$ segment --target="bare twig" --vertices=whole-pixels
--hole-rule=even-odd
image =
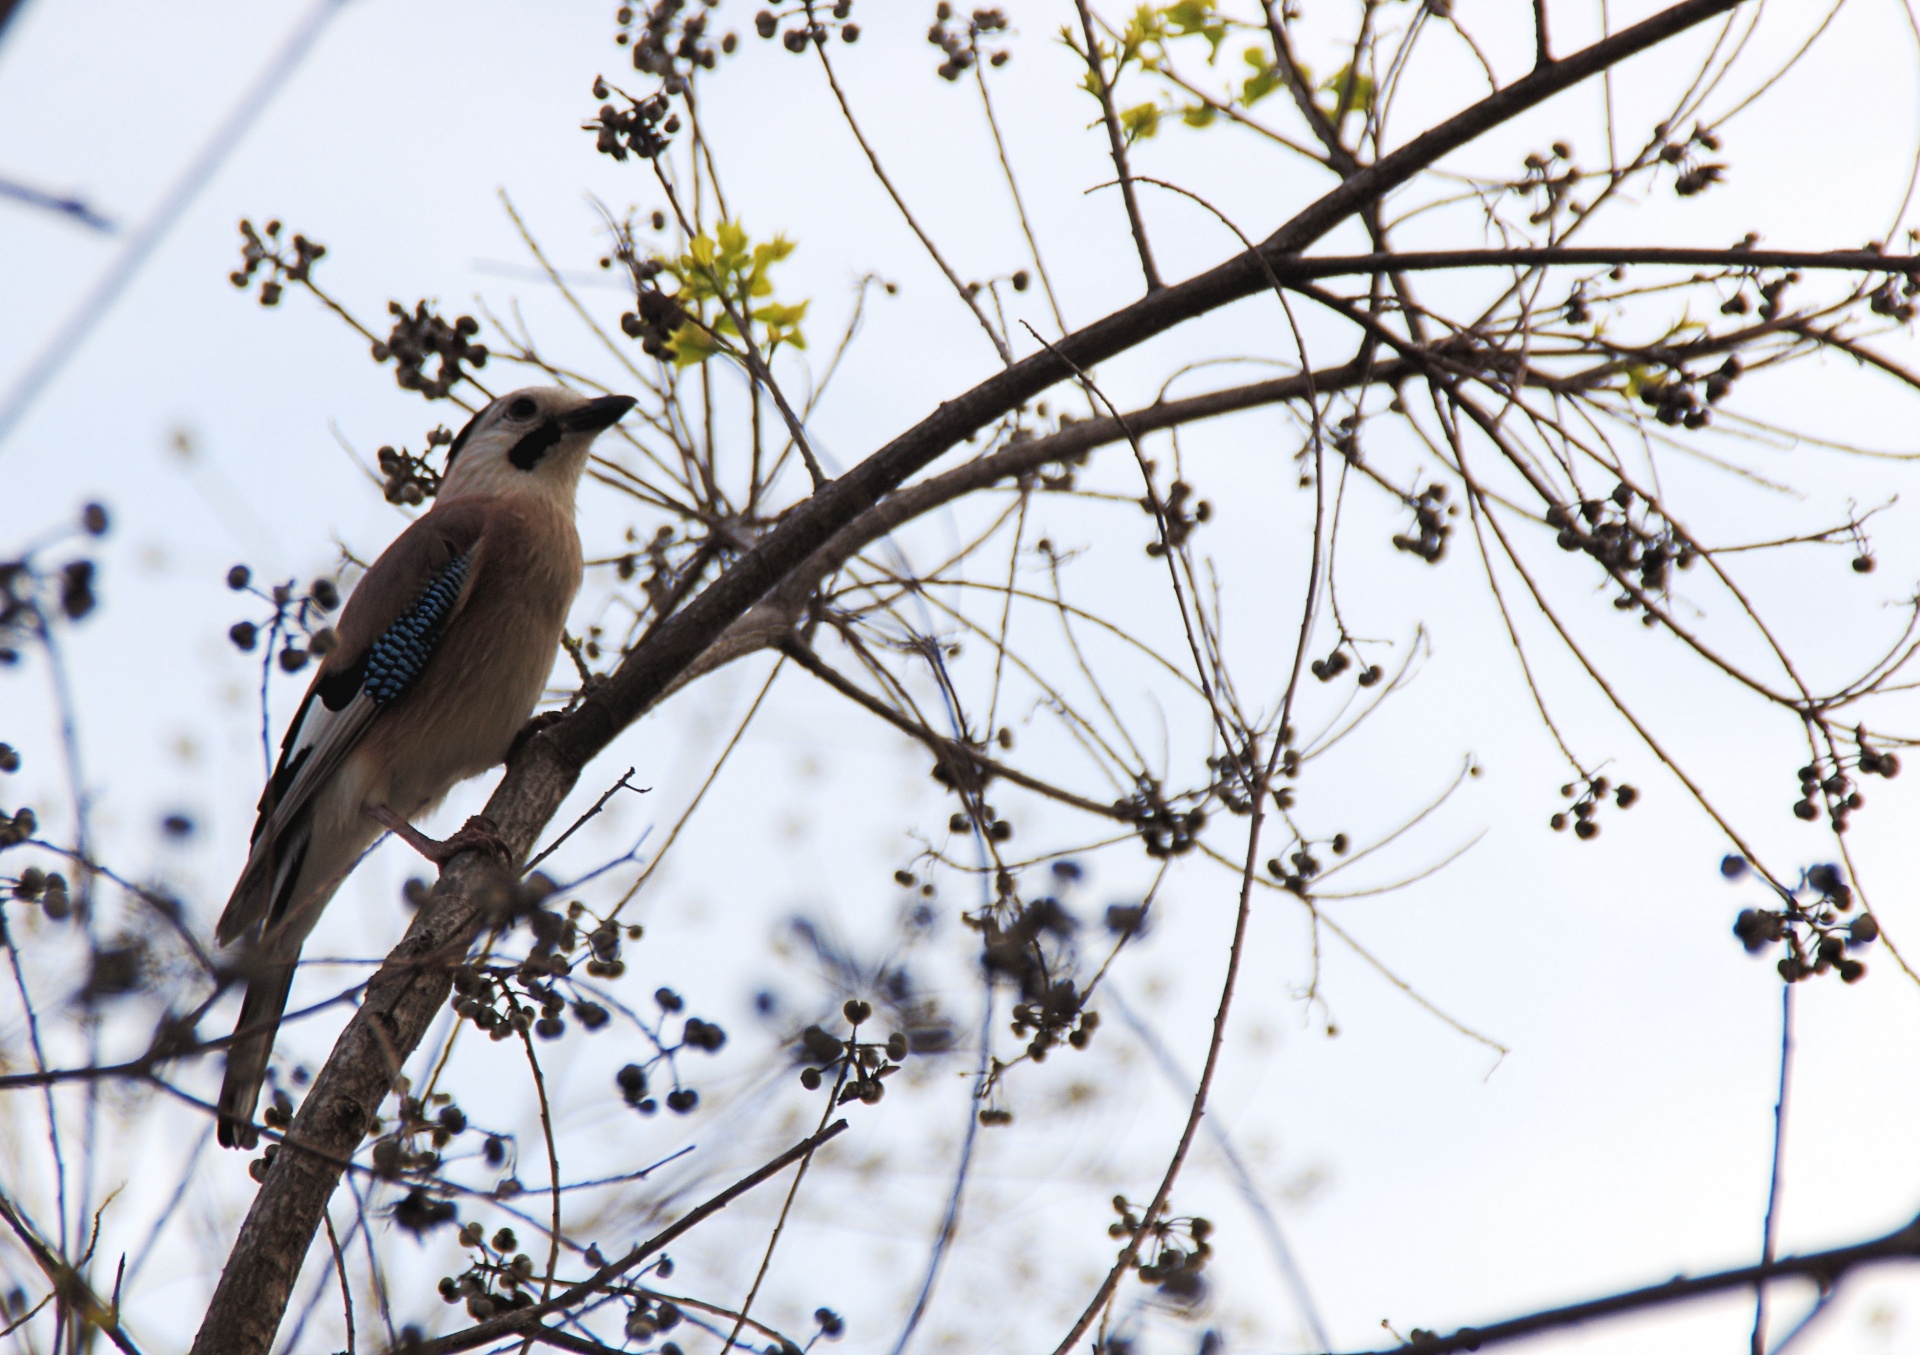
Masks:
[[[600,1268],[593,1276],[538,1304],[497,1317],[460,1332],[424,1342],[415,1348],[414,1355],[440,1355],[547,1330],[539,1321],[551,1313],[571,1309],[590,1296],[604,1291],[608,1285],[753,1189],[796,1162],[807,1158],[849,1126],[841,1119],[805,1139],[696,1208],[647,1241],[639,1244],[618,1260]]]
[[[1128,161],[1126,140],[1114,102],[1112,88],[1087,0],[1074,0],[1087,48],[1081,55],[1094,79],[1110,150],[1142,270],[1149,293],[1161,290],[1165,286],[1157,270],[1136,197]]]
[[[343,1306],[343,1317],[346,1333],[347,1355],[356,1355],[357,1341],[350,1285],[345,1266],[343,1251],[329,1213],[323,1220],[331,1249]]]
[[[978,288],[970,288],[947,262],[930,236],[915,217],[888,175],[853,114],[828,55],[827,43],[809,43],[813,47],[846,123],[879,182],[929,256],[986,333],[1003,363],[1011,365],[1013,358],[1005,339],[994,326],[978,302]],[[809,0],[808,11],[811,16],[812,4]]]
[[[1782,1185],[1783,1161],[1793,1044],[1794,983],[1782,983],[1781,1041],[1779,1085],[1774,1115],[1774,1130],[1768,1198],[1763,1228],[1762,1267],[1774,1262]],[[1764,1282],[1755,1285],[1755,1317],[1750,1346],[1752,1355],[1767,1355],[1766,1340],[1768,1287]]]
[[[84,1325],[98,1330],[125,1355],[140,1355],[138,1348],[120,1323],[118,1309],[103,1302],[77,1270],[40,1238],[39,1234],[10,1198],[0,1193],[0,1220],[8,1225],[53,1287],[56,1302],[61,1313],[76,1312]]]

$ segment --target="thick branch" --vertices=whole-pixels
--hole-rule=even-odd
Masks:
[[[487,812],[522,859],[571,790],[584,766],[656,703],[731,625],[851,523],[941,455],[1051,386],[1177,325],[1269,287],[1269,265],[1299,252],[1443,156],[1577,83],[1739,4],[1741,0],[1686,0],[1496,92],[1350,177],[1275,232],[1258,249],[1265,263],[1244,253],[1191,280],[1156,292],[1015,364],[953,400],[806,500],[704,591],[650,632],[573,714],[530,741],[488,803]],[[489,920],[485,901],[501,887],[487,863],[471,852],[450,862],[435,891],[373,983],[308,1095],[246,1219],[194,1344],[199,1355],[265,1355],[343,1163],[356,1151],[393,1080],[450,991],[449,969]]]

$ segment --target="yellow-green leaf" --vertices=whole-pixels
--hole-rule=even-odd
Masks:
[[[1119,115],[1122,126],[1130,140],[1150,139],[1157,133],[1161,109],[1156,103],[1147,102],[1122,110]]]
[[[710,357],[717,349],[711,337],[697,325],[690,321],[684,323],[673,332],[670,339],[670,348],[674,364],[678,369],[696,365]]]

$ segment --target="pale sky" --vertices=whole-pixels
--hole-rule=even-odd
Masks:
[[[1328,904],[1328,913],[1415,994],[1326,938],[1317,982],[1305,914],[1279,894],[1260,901],[1213,1113],[1290,1242],[1337,1349],[1390,1344],[1379,1323],[1443,1330],[1754,1258],[1766,1201],[1781,984],[1729,931],[1758,888],[1720,880],[1725,841],[1528,614],[1539,673],[1586,754],[1645,792],[1587,845],[1546,830],[1566,771],[1534,715],[1464,526],[1437,570],[1386,548],[1405,513],[1357,499],[1340,580],[1350,625],[1404,649],[1424,621],[1431,647],[1416,683],[1302,782],[1317,829],[1377,837],[1423,808],[1472,760],[1484,772],[1354,884],[1387,885],[1476,843],[1457,863],[1399,892]],[[606,243],[598,210],[659,205],[649,176],[591,153],[592,76],[622,71],[609,7],[345,0],[258,121],[0,449],[0,555],[98,498],[116,522],[100,553],[102,607],[72,641],[83,759],[104,855],[130,877],[171,882],[204,937],[240,864],[261,776],[256,666],[223,637],[247,613],[222,582],[230,564],[301,579],[380,550],[403,522],[351,462],[459,416],[398,389],[356,336],[302,293],[269,312],[229,286],[243,215],[324,241],[321,285],[378,330],[389,298],[526,323],[548,355],[619,389],[622,370],[533,270],[502,194],[562,270],[591,272]],[[668,1190],[683,1207],[795,1138],[805,1102],[752,1003],[766,989],[812,1020],[840,1001],[788,926],[802,912],[866,956],[892,944],[903,897],[891,881],[953,810],[901,738],[800,674],[786,674],[634,915],[648,927],[616,995],[637,1008],[668,983],[733,1037],[693,1074],[708,1103],[690,1120],[638,1120],[609,1090],[621,1048],[572,1036],[550,1055],[569,1180],[635,1170],[691,1141],[699,1150],[659,1177],[583,1207],[574,1235],[623,1247]],[[889,278],[811,430],[833,461],[850,465],[998,364],[866,171],[810,64],[751,37],[752,8],[727,0],[715,21],[744,39],[705,105],[736,215],[799,242],[781,285],[810,299],[811,359],[824,363],[865,273]],[[1113,1005],[1093,1050],[1022,1070],[1009,1087],[1016,1124],[981,1135],[956,1252],[915,1348],[1050,1349],[1110,1258],[1110,1196],[1150,1197],[1187,1105]],[[29,3],[0,44],[0,176],[83,199],[126,227],[143,220],[308,10],[298,5]],[[1668,191],[1622,208],[1599,240],[1840,248],[1891,237],[1916,139],[1916,45],[1897,4],[1849,4],[1804,66],[1722,131],[1730,181],[1683,210]],[[966,1049],[901,1077],[813,1176],[755,1313],[804,1335],[822,1303],[848,1316],[845,1351],[891,1350],[940,1220],[965,1119],[980,999],[958,915],[978,885],[950,874],[914,964],[965,1032]],[[1865,983],[1801,988],[1780,1247],[1828,1247],[1895,1228],[1920,1208],[1920,990],[1878,948]],[[1670,484],[1725,541],[1892,502],[1872,528],[1879,569],[1862,579],[1837,549],[1739,566],[1824,681],[1895,633],[1920,573],[1908,466],[1783,445],[1743,454],[1791,495],[1681,467]],[[935,79],[929,5],[861,0],[862,42],[834,56],[880,155],[964,277],[1002,276],[1027,264],[971,91]],[[1072,7],[1022,0],[1015,60],[994,78],[1004,128],[1071,324],[1133,300],[1139,278],[1099,134],[1055,32]],[[1779,870],[1831,859],[1831,840],[1791,819],[1795,728],[1571,584],[1561,591],[1627,696]],[[1198,539],[1218,563],[1229,636],[1258,703],[1288,662],[1312,503],[1292,486],[1297,427],[1268,410],[1184,434],[1183,464],[1219,512]],[[560,874],[662,843],[766,679],[764,657],[723,672],[649,716],[588,770],[565,822],[631,765],[650,796],[622,801],[555,863]],[[1235,1352],[1306,1350],[1306,1329],[1216,1146],[1203,1139],[1175,1205],[1217,1221],[1212,1309],[1192,1323],[1125,1303],[1148,1351],[1187,1351],[1212,1324]],[[1171,873],[1155,934],[1120,958],[1112,983],[1191,1077],[1201,1064],[1233,905],[1233,875],[1189,859]],[[0,393],[10,388],[110,264],[122,240],[0,198]],[[184,1348],[252,1187],[242,1155],[206,1150],[161,1246],[127,1294],[127,1324],[159,1350]],[[1081,605],[1124,617],[1174,652],[1178,633],[1140,512],[1039,499],[1035,531],[1094,553],[1070,573]],[[110,1098],[95,1198],[125,1187],[102,1221],[102,1256],[138,1249],[205,1117],[151,1096]],[[1744,383],[1731,410],[1894,453],[1917,453],[1911,393],[1832,363]],[[1140,170],[1196,188],[1258,237],[1326,183],[1229,135],[1170,129],[1139,150]],[[1849,842],[1889,935],[1920,954],[1914,776],[1875,784]],[[1290,363],[1293,339],[1258,299],[1168,337],[1100,373],[1123,406],[1147,403],[1174,368],[1234,354]],[[0,804],[35,803],[50,834],[69,826],[42,663],[0,673],[0,736],[27,756]],[[1540,1351],[1745,1351],[1752,1303],[1746,1296],[1538,1341]],[[1920,1273],[1862,1275],[1795,1351],[1920,1349]],[[389,843],[336,901],[308,956],[378,957],[401,932],[400,881],[424,868]],[[519,1133],[523,1179],[546,1180],[523,1067],[466,1047],[454,1083],[473,1118]],[[1449,163],[1489,174],[1563,135],[1587,164],[1604,163],[1597,85]],[[682,1290],[731,1304],[746,1291],[764,1234],[736,1219],[676,1252]],[[375,1220],[393,1268],[393,1320],[452,1329],[432,1282],[460,1265],[447,1236],[421,1247]],[[1163,272],[1178,279],[1229,255],[1233,238],[1190,204],[1148,197]],[[40,1105],[16,1094],[0,1120],[0,1180],[51,1220]],[[1474,96],[1476,69],[1456,45],[1405,96],[1399,133]],[[1100,670],[1137,726],[1160,739],[1160,679],[1114,646]],[[1090,922],[1146,885],[1144,860],[1108,853],[1069,903]],[[1455,4],[1507,72],[1530,39],[1511,0]],[[1089,837],[1064,811],[1005,795],[1023,844],[1064,847]],[[1683,64],[1658,57],[1624,68],[1613,94],[1629,110],[1668,98]],[[655,524],[590,491],[580,515],[590,554]],[[1776,6],[1743,67],[1748,90],[1806,35]],[[977,505],[903,535],[922,566],[987,519]],[[324,1288],[297,1350],[340,1349],[338,1293]],[[334,1014],[287,1027],[281,1049],[317,1061],[339,1026]],[[1099,453],[1088,483],[1137,497],[1139,477],[1122,447]],[[1403,243],[1481,244],[1457,214],[1409,224]],[[1067,742],[1025,706],[1017,728],[1078,776]],[[1563,49],[1591,37],[1592,6],[1553,3]],[[448,829],[485,799],[491,777],[459,791],[434,823]],[[623,297],[589,278],[579,294],[611,326]],[[163,843],[156,823],[180,811],[202,827],[185,846]],[[1173,709],[1165,740],[1177,756],[1206,737]],[[31,978],[57,1001],[79,978],[54,963]],[[0,1050],[20,1048],[18,1008],[0,1003]],[[1774,1331],[1790,1327],[1808,1295],[1781,1288]],[[1920,733],[1911,693],[1882,707],[1890,722]],[[210,1059],[178,1073],[203,1097],[219,1077]],[[1241,380],[1230,370],[1183,377],[1183,394]],[[1011,314],[1053,332],[1036,289]],[[272,709],[284,720],[300,680],[275,678]],[[1240,823],[1221,823],[1219,850],[1243,850]],[[293,1312],[323,1278],[315,1252]],[[1503,1059],[1429,1008],[1507,1048]],[[1417,455],[1382,431],[1383,458]],[[1911,338],[1882,343],[1912,368]]]

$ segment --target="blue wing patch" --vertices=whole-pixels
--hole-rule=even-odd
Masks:
[[[429,661],[471,569],[473,552],[468,550],[437,573],[414,605],[375,640],[366,653],[364,675],[361,687],[379,707],[398,699],[414,684]]]

